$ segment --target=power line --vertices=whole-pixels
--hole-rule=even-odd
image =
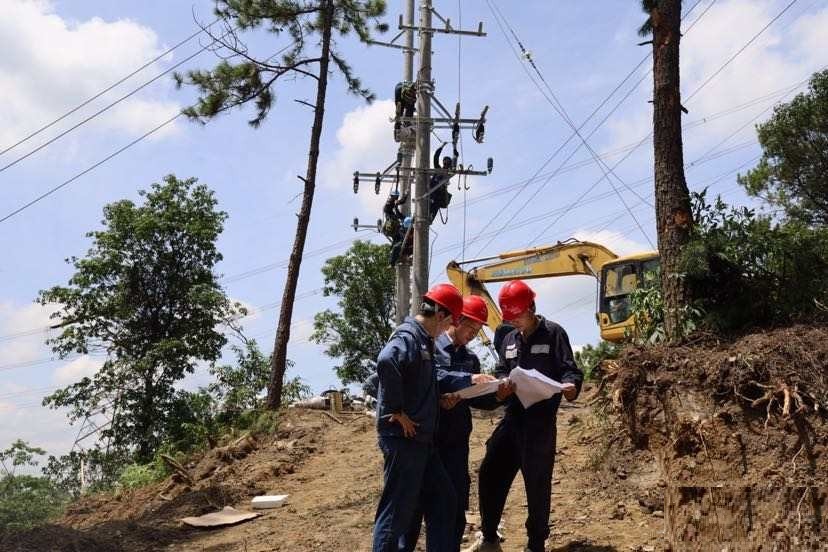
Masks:
[[[178,117],[182,116],[184,112],[179,113],[168,119],[109,155],[67,180],[1,218],[0,223],[4,222],[24,210],[42,200],[108,161],[161,129],[175,121]],[[274,56],[287,49],[295,43],[295,41],[278,51]]]
[[[648,52],[622,80],[589,115],[578,129],[582,129],[600,110],[623,86],[651,56],[652,52]],[[506,204],[506,208],[514,201],[549,163],[576,137],[573,132],[544,162],[531,178],[522,186]],[[609,118],[637,88],[652,71],[648,70],[616,105],[596,126],[587,137],[591,137]],[[494,215],[486,223],[480,233],[484,232],[495,219]],[[701,0],[699,0],[685,13],[685,17],[697,7]],[[580,149],[580,146],[568,156],[559,169]],[[695,20],[691,26],[695,25],[704,13]],[[507,224],[516,217],[517,213],[508,220]],[[548,179],[541,185],[541,189],[548,183]],[[494,13],[492,6],[487,0],[490,10]],[[525,207],[531,199],[523,203]],[[554,171],[552,176],[558,172]],[[499,21],[496,15],[495,20]],[[532,197],[538,194],[537,191]],[[518,212],[524,208],[521,207]]]
[[[211,47],[216,42],[214,41],[188,56],[177,63],[148,80],[143,83],[136,88],[123,95],[77,123],[48,140],[34,149],[10,162],[0,168],[1,173],[14,166],[38,152],[87,123],[96,118],[110,109],[126,100],[156,81],[186,63],[193,59]]]
[[[734,54],[720,67],[712,74],[693,92],[684,100],[689,102],[694,97],[728,66],[756,40],[774,23],[786,13],[798,0],[793,0],[784,8]]]
[[[628,207],[626,201],[617,189],[609,177],[610,173],[628,190],[637,195],[613,170],[605,165],[591,146],[576,127],[563,105],[531,56],[524,46],[514,29],[498,7],[487,0],[490,7],[494,7],[497,13],[493,12],[500,28],[505,33],[499,19],[501,19],[508,28],[519,47],[523,56],[519,55],[510,42],[510,47],[529,78],[556,111],[564,120],[585,147],[624,206]],[[522,60],[526,59],[550,94],[551,99],[529,73]],[[652,245],[650,238],[643,228],[638,224],[640,231],[648,242]],[[630,216],[639,223],[633,212],[629,211]],[[641,196],[636,196],[641,200]]]
[[[201,34],[212,25],[219,21],[219,17],[205,27],[200,29],[160,54],[109,86],[105,88],[66,112],[61,116],[42,126],[16,142],[0,151],[1,156],[34,137],[71,115],[118,86],[165,57],[182,46],[188,43]]]
[[[56,192],[110,160],[146,138],[170,124],[184,114],[179,112],[179,113],[168,119],[122,147],[80,172],[44,193],[7,214],[0,219],[0,223],[2,223]]]

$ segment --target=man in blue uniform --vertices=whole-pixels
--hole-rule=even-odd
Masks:
[[[451,547],[444,552],[459,552],[466,523],[465,512],[468,508],[470,485],[468,468],[469,448],[469,437],[472,430],[472,420],[470,407],[492,409],[499,405],[493,394],[460,403],[451,409],[441,411],[435,440],[439,454],[457,496],[454,539]],[[480,373],[480,362],[477,356],[466,348],[467,344],[475,338],[489,317],[485,302],[478,296],[463,297],[463,310],[460,322],[435,339],[435,361],[441,393],[452,393],[473,385],[496,380],[493,376]],[[421,526],[422,515],[418,510],[407,533],[400,541],[400,552],[412,552],[415,548]]]
[[[487,450],[479,472],[479,496],[482,537],[465,552],[501,552],[497,530],[511,485],[518,471],[522,472],[529,510],[526,525],[528,544],[523,552],[544,552],[549,530],[552,474],[555,456],[556,436],[556,417],[561,398],[559,393],[550,398],[524,408],[514,394],[508,398],[504,416],[487,443]],[[567,401],[575,400],[580,391],[583,375],[575,363],[567,334],[559,325],[535,313],[535,294],[523,281],[515,280],[504,285],[499,294],[499,303],[505,319],[516,328],[503,338],[499,351],[500,360],[496,372],[498,376],[506,376],[516,367],[534,369],[559,382],[572,384],[562,392]]]
[[[408,318],[396,329],[378,357],[377,429],[379,445],[384,457],[384,485],[377,509],[373,534],[373,552],[396,552],[399,538],[408,530],[415,512],[421,507],[427,519],[427,551],[432,552],[447,552],[454,537],[455,493],[437,452],[434,441],[440,402],[436,372],[433,366],[434,340],[460,319],[462,308],[462,295],[452,284],[438,284],[425,293],[418,315]]]

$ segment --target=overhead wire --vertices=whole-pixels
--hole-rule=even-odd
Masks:
[[[587,117],[578,129],[581,130],[611,99],[652,55],[651,51],[644,56]],[[541,165],[534,175],[528,179],[524,183],[507,203],[506,208],[512,203],[559,153],[576,137],[572,132],[568,137]],[[596,126],[587,137],[591,137],[610,117],[650,74],[651,70],[648,70],[617,104]],[[497,216],[493,216],[486,223],[479,233],[484,232],[495,220]],[[700,4],[701,0],[698,1],[687,11],[683,17],[687,16]],[[576,148],[575,152],[571,153],[561,166],[565,164],[580,148]],[[695,20],[691,26],[695,25],[704,14]],[[531,199],[523,203],[527,205]],[[553,171],[552,176],[558,172]],[[509,222],[515,218],[516,213]]]
[[[770,27],[770,24],[766,25],[748,41],[748,43],[733,56],[726,61],[719,69],[722,69],[731,63],[741,53],[763,33]],[[651,138],[653,132],[651,132],[623,157],[611,167],[616,168],[628,158],[639,148]],[[575,204],[582,199],[600,183],[600,179],[588,189],[586,193],[582,193],[571,205]],[[560,217],[549,225],[529,243],[534,243],[553,226],[560,218]],[[713,78],[708,78],[693,94],[694,96],[711,82]],[[773,18],[771,23],[779,18],[791,5],[790,3],[780,14]],[[722,70],[717,70],[714,75],[720,74]]]
[[[172,123],[184,114],[182,111],[173,116],[143,134],[87,168],[17,208],[0,218],[0,224],[53,194],[63,188],[77,180],[125,151],[140,142]],[[290,47],[292,43],[280,50],[283,51]]]
[[[12,161],[0,167],[0,173],[9,169],[42,150],[116,106],[133,96],[154,82],[167,75],[212,47],[216,41],[213,41],[151,78],[83,119],[26,153],[18,157]]]
[[[0,150],[0,156],[1,156],[19,146],[65,119],[92,102],[114,89],[142,71],[156,63],[173,52],[191,41],[203,33],[213,25],[218,22],[220,18],[217,18],[210,23],[164,51],[123,77],[85,100],[76,106],[70,109],[57,118],[43,125],[4,149]]]

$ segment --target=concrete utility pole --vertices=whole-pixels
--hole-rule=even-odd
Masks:
[[[417,78],[418,99],[417,97],[416,159],[414,202],[413,281],[412,289],[411,314],[414,315],[418,309],[420,298],[428,291],[429,277],[429,247],[430,219],[428,194],[430,177],[428,171],[430,165],[431,103],[433,88],[431,72],[432,42],[432,0],[421,0],[420,11],[420,41],[419,45],[420,63]]]
[[[395,317],[396,323],[400,324],[411,309],[411,261],[406,257],[401,260],[395,268],[396,274],[396,313]],[[408,200],[401,206],[401,211],[405,216],[409,216],[411,212],[411,175],[410,170],[413,152],[410,142],[405,140],[400,146],[401,164],[402,169],[401,174],[400,191],[403,196],[408,196]],[[414,82],[413,72],[414,58],[414,33],[413,28],[405,30],[405,48],[403,52],[403,81]],[[406,0],[405,22],[409,27],[413,27],[414,23],[415,0]]]
[[[400,114],[400,103],[395,118],[395,138],[400,144],[396,160],[383,170],[372,173],[356,171],[353,175],[353,191],[357,194],[362,183],[374,183],[374,193],[379,194],[384,184],[397,185],[401,195],[410,198],[399,208],[406,217],[414,210],[414,224],[401,245],[405,247],[405,241],[412,237],[413,279],[411,258],[403,253],[395,265],[396,293],[396,320],[398,324],[409,312],[413,314],[418,310],[421,296],[427,291],[429,278],[429,229],[432,218],[430,211],[431,177],[436,174],[447,180],[456,175],[488,175],[492,169],[492,160],[488,159],[486,171],[476,171],[458,166],[436,169],[430,168],[430,135],[434,129],[451,130],[454,149],[454,161],[457,162],[457,143],[462,129],[474,129],[474,140],[482,144],[488,106],[475,118],[460,118],[459,102],[453,114],[448,111],[435,96],[431,72],[431,42],[434,33],[485,36],[480,22],[477,30],[467,31],[453,28],[449,19],[443,18],[432,6],[431,0],[421,0],[419,24],[414,26],[415,0],[404,0],[406,5],[405,19],[400,15],[399,24],[400,33],[388,42],[370,40],[372,44],[403,50],[403,81],[416,86],[417,99],[414,116]],[[420,62],[416,80],[413,72],[414,55],[420,51]],[[356,217],[352,225],[355,231],[361,228],[373,228],[373,225],[361,224]],[[431,118],[432,101],[443,117]],[[419,32],[420,42],[419,49],[414,48],[414,32]],[[436,16],[444,26],[432,27],[432,15]],[[383,233],[383,221],[378,219],[376,229]],[[404,46],[395,42],[404,35]],[[414,167],[411,161],[416,152]],[[413,135],[409,131],[413,128],[417,131]]]

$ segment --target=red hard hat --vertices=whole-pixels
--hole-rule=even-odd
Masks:
[[[463,298],[463,303],[462,316],[483,324],[486,324],[488,319],[488,311],[486,303],[480,296],[471,295]]]
[[[456,287],[448,283],[441,283],[432,287],[423,297],[428,299],[450,311],[454,323],[457,323],[461,315],[463,308],[463,302],[462,295]]]
[[[501,289],[498,297],[500,308],[502,312],[504,321],[513,320],[529,309],[533,303],[535,298],[535,293],[526,283],[521,280],[514,280],[505,284]]]

